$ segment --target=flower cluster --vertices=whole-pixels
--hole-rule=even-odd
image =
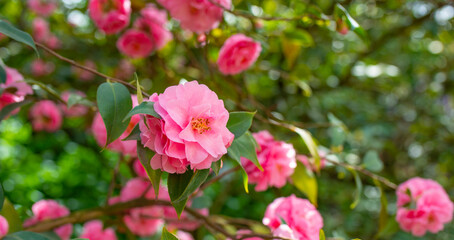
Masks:
[[[45,17],[49,16],[56,10],[57,6],[57,0],[28,0],[28,8],[36,14]]]
[[[130,20],[131,10],[131,4],[130,0],[90,0],[89,5],[89,10],[90,16],[98,28],[106,34],[114,34],[119,32],[128,26]]]
[[[273,235],[292,239],[303,240],[319,240],[319,233],[323,226],[323,221],[322,217],[315,207],[307,200],[298,198],[293,195],[290,196],[278,198],[273,201],[267,208],[262,222],[273,231]]]
[[[60,47],[60,40],[55,35],[51,33],[48,22],[44,19],[38,17],[33,20],[32,25],[32,29],[34,40],[38,42],[42,43],[46,45],[50,48],[55,49]]]
[[[241,161],[249,177],[249,183],[258,183],[254,190],[259,191],[263,191],[272,186],[277,187],[282,187],[286,184],[287,180],[293,173],[296,166],[296,159],[295,157],[296,153],[292,145],[281,141],[276,141],[268,131],[261,131],[257,133],[253,133],[253,136],[258,144],[257,155],[259,162],[263,168],[263,171],[259,170],[249,159],[242,158]]]
[[[212,162],[218,161],[220,157],[227,153],[227,149],[233,141],[234,136],[226,127],[229,116],[229,112],[225,109],[223,101],[219,99],[217,95],[206,86],[195,81],[167,88],[163,94],[153,94],[148,101],[154,102],[154,110],[158,113],[161,118],[157,118],[150,115],[146,115],[144,121],[140,121],[141,139],[142,144],[147,147],[156,152],[150,163],[153,169],[159,169],[171,173],[181,173],[185,172],[188,165],[193,169],[206,169],[211,167]]]
[[[397,196],[397,212],[396,219],[402,229],[416,236],[422,236],[428,231],[434,233],[441,231],[446,223],[449,223],[453,217],[454,205],[444,189],[436,182],[432,180],[417,177],[406,181],[399,186],[396,192]]]

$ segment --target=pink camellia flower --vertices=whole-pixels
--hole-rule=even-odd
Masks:
[[[177,19],[181,23],[181,27],[184,29],[195,32],[200,33],[206,32],[212,29],[217,27],[222,19],[223,15],[223,9],[213,4],[207,0],[158,0],[158,2],[168,10],[173,18]],[[212,0],[227,9],[231,9],[231,0]]]
[[[133,168],[138,177],[148,178],[148,176],[145,169],[140,161],[140,160],[136,159],[138,160],[135,160],[133,164]]]
[[[227,153],[227,149],[233,140],[234,136],[226,127],[229,116],[229,112],[225,109],[223,101],[218,98],[218,96],[205,85],[199,84],[196,80],[180,85],[168,87],[163,94],[153,94],[149,100],[153,102],[155,111],[160,115],[162,119],[158,119],[149,115],[145,115],[145,121],[140,121],[141,137],[142,144],[156,152],[151,162],[151,167],[155,169],[159,168],[165,171],[173,173],[178,173],[183,172],[185,166],[190,165],[192,169],[205,169],[210,168],[212,162],[219,160],[221,156]]]
[[[113,229],[111,228],[104,229],[103,227],[103,223],[101,221],[97,220],[93,220],[84,224],[83,232],[82,233],[79,237],[81,238],[85,238],[91,240],[117,240],[116,234],[115,233]]]
[[[7,221],[4,217],[0,215],[0,238],[4,237],[8,233],[9,229],[9,225]]]
[[[88,107],[84,105],[78,104],[76,104],[72,106],[68,109],[66,104],[60,104],[60,106],[65,116],[70,117],[77,117],[84,116],[88,111]],[[82,97],[86,97],[85,93],[78,91],[73,92],[69,91],[64,91],[61,96],[64,101],[68,102],[69,98],[72,94],[78,95]]]
[[[37,202],[32,206],[32,211],[34,215],[33,217],[29,219],[24,222],[24,227],[28,227],[42,221],[63,217],[69,215],[70,211],[65,207],[59,204],[53,200],[41,200]],[[63,240],[68,240],[72,232],[73,228],[72,224],[67,224],[57,228],[53,231]]]
[[[226,40],[224,44],[220,50],[219,55],[217,62],[220,72],[226,75],[232,75],[237,74],[249,68],[255,63],[259,56],[262,49],[261,44],[246,36],[242,34],[235,34]]]
[[[118,40],[116,45],[120,52],[130,57],[135,58],[142,58],[148,56],[153,50],[153,41],[150,35],[143,31],[134,29],[130,29],[123,34]]]
[[[192,236],[192,235],[187,232],[181,231],[177,231],[176,235],[179,240],[194,240]]]
[[[97,27],[106,34],[114,34],[119,32],[123,29],[128,26],[130,20],[131,10],[131,4],[130,0],[90,0],[88,8],[90,16],[94,22]]]
[[[83,69],[76,67],[71,68],[77,77],[79,79],[83,81],[90,81],[94,79],[95,75],[95,74],[92,73]],[[84,66],[95,70],[97,69],[97,66],[95,62],[89,59],[88,59],[83,62],[83,64]]]
[[[35,13],[41,16],[45,17],[50,15],[54,12],[57,7],[57,1],[55,0],[28,0],[28,7]]]
[[[434,233],[436,233],[444,229],[444,224],[451,222],[453,216],[454,206],[446,192],[441,185],[434,181],[433,180],[416,177],[406,181],[399,186],[396,192],[397,196],[397,212],[396,219],[402,229],[413,234],[415,236],[422,236],[428,231]]]
[[[281,141],[276,141],[270,133],[267,130],[252,134],[259,146],[257,152],[258,160],[265,171],[260,171],[251,161],[245,158],[241,158],[242,163],[249,177],[249,183],[258,183],[254,190],[259,191],[265,191],[269,186],[282,187],[286,184],[287,180],[293,173],[296,166],[295,150],[292,145]]]
[[[62,115],[60,111],[55,103],[49,100],[43,100],[38,102],[31,108],[30,112],[30,116],[33,128],[36,131],[41,131],[54,132],[60,128],[62,123]]]
[[[107,148],[113,151],[121,153],[130,155],[133,157],[137,156],[137,143],[135,140],[121,141],[128,136],[134,128],[136,124],[140,121],[140,115],[134,115],[131,120],[127,128],[123,134],[117,139],[108,145]],[[107,140],[107,134],[104,122],[99,112],[95,116],[91,128],[91,130],[99,146],[104,147]],[[133,108],[138,105],[136,94],[131,96],[133,104]]]
[[[323,226],[323,220],[320,214],[314,206],[307,200],[298,198],[292,194],[291,196],[278,198],[273,201],[267,208],[262,223],[270,228],[275,236],[281,235],[290,236],[295,236],[290,239],[307,240],[319,240],[319,233]],[[290,232],[288,228],[290,228]],[[288,226],[281,226],[286,225]]]
[[[33,90],[28,84],[23,81],[23,76],[15,69],[4,66],[6,74],[6,79],[5,83],[0,83],[0,88],[4,89],[0,96],[0,111],[6,106],[13,103],[22,102],[25,98],[26,94],[27,95],[33,94]],[[10,114],[15,114],[20,110],[16,109]]]
[[[172,38],[171,33],[164,27],[167,23],[167,16],[166,12],[158,9],[153,5],[149,4],[145,8],[141,10],[141,17],[137,19],[134,23],[134,27],[141,30],[149,33],[153,42],[154,48],[156,50],[162,49]]]
[[[55,69],[55,65],[54,64],[50,62],[46,62],[40,59],[35,59],[31,64],[31,70],[32,74],[36,77],[40,77],[45,76],[51,74],[54,70]]]

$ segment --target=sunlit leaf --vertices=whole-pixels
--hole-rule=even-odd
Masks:
[[[292,129],[302,138],[313,158],[312,158],[314,162],[313,163],[316,169],[314,170],[319,171],[320,169],[321,160],[318,151],[317,145],[314,140],[311,134],[306,130],[300,128],[296,128],[296,127]]]
[[[319,240],[326,240],[325,234],[323,230],[324,229],[320,229]]]
[[[317,181],[313,173],[309,170],[300,162],[298,162],[294,172],[291,178],[295,187],[306,195],[311,202],[312,203],[316,206],[317,206],[317,202],[318,188]]]

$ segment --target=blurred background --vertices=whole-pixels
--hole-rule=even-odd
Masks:
[[[338,1],[360,26],[347,32],[337,28],[333,16],[337,8],[333,0],[233,0],[235,10],[249,12],[255,16],[293,17],[307,15],[299,21],[266,21],[225,13],[223,24],[206,35],[208,44],[204,46],[197,41],[197,35],[182,31],[172,19],[169,25],[174,39],[162,50],[144,59],[128,59],[120,54],[115,45],[118,36],[106,36],[97,31],[87,13],[87,0],[61,0],[57,11],[48,18],[50,30],[61,41],[57,52],[82,64],[87,64],[106,74],[131,81],[135,71],[148,93],[161,92],[168,86],[176,84],[182,79],[189,80],[196,79],[210,87],[224,100],[229,110],[248,109],[261,115],[293,122],[310,131],[331,158],[353,165],[362,166],[398,184],[414,176],[434,179],[444,187],[450,196],[454,196],[454,47],[454,9],[452,1],[417,1],[391,0],[369,1]],[[100,150],[89,129],[95,112],[91,111],[84,117],[65,119],[62,128],[54,133],[34,132],[28,119],[28,106],[24,106],[19,114],[0,122],[0,179],[7,197],[14,205],[23,220],[31,215],[30,205],[41,199],[58,199],[72,210],[93,208],[104,204],[113,170],[120,158],[119,154]],[[399,230],[394,220],[395,208],[395,192],[383,186],[388,204],[383,205],[379,187],[369,178],[362,176],[362,188],[358,188],[351,173],[343,168],[328,165],[318,176],[318,207],[324,219],[324,230],[327,236],[342,239],[438,239],[443,240],[454,239],[454,224],[448,224],[440,234],[416,238]],[[70,89],[76,89],[86,93],[89,101],[96,101],[96,87],[106,80],[96,76],[88,76],[45,52],[38,58],[32,50],[17,42],[2,37],[0,41],[0,57],[6,65],[18,69],[24,76],[59,92]],[[250,194],[243,192],[241,174],[237,173],[229,176],[205,190],[206,197],[196,200],[210,208],[210,214],[261,220],[267,205],[277,197],[291,195],[306,196],[291,185],[258,193],[250,185]],[[252,69],[233,77],[225,77],[218,72],[215,64],[219,49],[229,36],[239,31],[261,42],[263,50],[259,59]],[[24,0],[0,0],[0,17],[32,35],[35,15],[29,11]],[[307,150],[299,137],[283,128],[255,120],[251,130],[268,129],[278,139],[293,143],[299,153],[306,154]],[[127,164],[120,164],[118,184],[123,184],[135,174]],[[54,99],[50,94],[34,84],[36,97]],[[137,10],[153,1],[133,0],[133,8]],[[386,215],[379,233],[380,206],[386,207]],[[196,234],[201,239],[214,239],[202,229]],[[361,200],[354,210],[350,207],[358,193]],[[233,167],[231,162],[225,161],[223,170]],[[45,67],[37,67],[37,60]]]

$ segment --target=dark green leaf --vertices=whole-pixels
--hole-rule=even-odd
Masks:
[[[27,231],[21,231],[11,234],[10,234],[4,237],[3,240],[50,240],[49,238],[41,234],[36,233]]]
[[[141,134],[140,130],[139,125],[138,123],[133,129],[131,132],[126,138],[122,139],[122,141],[136,140],[140,140],[140,132]]]
[[[301,162],[298,162],[293,175],[291,177],[296,188],[306,195],[311,202],[312,203],[316,206],[317,206],[318,185],[315,177],[313,173],[307,169],[306,168]]]
[[[166,228],[164,227],[162,231],[162,233],[161,240],[178,240],[178,238],[174,235],[168,232]]]
[[[0,211],[0,215],[1,215],[8,221],[9,225],[9,233],[17,232],[18,231],[22,230],[22,222],[19,216],[12,203],[6,198],[5,197],[3,205],[3,209]]]
[[[113,83],[107,82],[102,84],[98,87],[97,94],[97,102],[99,111],[105,124],[107,133],[107,137],[106,146],[118,138],[126,129],[130,121],[124,121],[125,117],[132,108],[132,103],[131,96],[129,92],[125,86],[119,83]]]
[[[23,100],[25,101],[10,104],[4,107],[0,110],[0,121],[4,119],[9,116],[11,112],[12,112],[16,109],[27,104],[31,103],[31,101],[27,100]]]
[[[137,141],[137,151],[138,157],[141,163],[145,169],[154,189],[156,198],[158,198],[159,193],[160,181],[162,173],[162,171],[158,169],[159,170],[155,170],[151,168],[150,161],[152,157],[153,157],[155,153],[149,149],[143,146],[140,141]]]
[[[36,52],[39,55],[34,41],[32,37],[27,33],[20,30],[13,26],[9,23],[5,21],[0,19],[0,33],[2,33],[11,38],[17,41],[25,44],[33,48]]]
[[[3,66],[0,64],[0,83],[4,83],[6,82],[6,78],[7,78],[6,72]]]
[[[239,138],[240,137],[251,127],[253,118],[255,114],[255,112],[231,112],[229,118],[227,125],[227,127],[231,133],[232,132],[235,136],[235,138]]]
[[[131,110],[125,117],[123,121],[127,121],[126,120],[134,115],[139,114],[147,114],[155,117],[161,119],[161,117],[155,111],[153,105],[154,107],[154,102],[145,101],[147,102],[142,102],[142,103]]]
[[[4,201],[4,194],[2,185],[0,182],[0,211],[2,210]]]
[[[380,172],[383,168],[383,164],[377,152],[373,150],[369,150],[364,157],[363,163],[365,168],[373,172]]]
[[[217,175],[218,175],[222,164],[222,160],[218,160],[218,161],[213,162],[211,167],[215,173]]]
[[[254,163],[262,172],[264,170],[263,169],[258,160],[257,157],[256,149],[255,140],[249,132],[246,132],[245,134],[232,142],[232,144],[228,149],[228,155],[235,160],[240,163],[241,163],[241,157],[244,157],[248,159]]]
[[[190,195],[205,181],[209,174],[209,169],[205,169],[201,170],[197,170],[194,172],[191,170],[186,171],[184,174],[169,174],[167,184],[168,182],[168,189],[172,204],[177,212],[179,217],[183,210]]]

